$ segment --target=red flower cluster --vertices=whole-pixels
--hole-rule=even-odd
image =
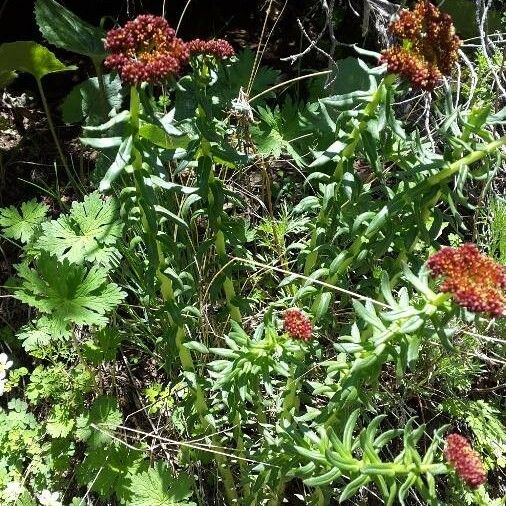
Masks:
[[[228,58],[234,56],[235,52],[232,46],[226,41],[222,39],[208,40],[195,39],[187,43],[190,54],[206,54],[222,59]]]
[[[401,10],[399,18],[390,25],[389,31],[403,41],[401,44],[382,51],[381,61],[387,63],[389,72],[397,73],[406,77],[411,83],[413,87],[428,90],[433,90],[444,74],[448,76],[456,62],[461,41],[455,34],[455,30],[451,17],[447,14],[442,12],[435,6],[427,0],[419,0],[413,10]]]
[[[109,31],[106,38],[105,47],[112,53],[105,60],[106,66],[117,70],[124,81],[136,85],[143,81],[156,82],[178,73],[181,67],[189,58],[189,52],[184,42],[175,36],[175,32],[163,17],[151,15],[140,15],[134,20],[128,22],[122,27]]]
[[[475,488],[486,482],[487,478],[485,469],[479,455],[471,446],[466,438],[458,434],[449,434],[446,440],[446,446],[444,454],[449,463],[454,467],[457,474],[469,486]]]
[[[301,339],[308,342],[312,337],[312,332],[313,328],[310,320],[303,312],[296,308],[292,308],[285,311],[284,315],[283,326],[284,329],[292,338]]]
[[[506,307],[506,300],[503,292],[506,287],[506,270],[492,259],[480,253],[476,245],[472,244],[466,244],[458,248],[444,247],[428,259],[428,265],[434,276],[444,276],[444,281],[440,287],[440,291],[451,293],[459,305],[475,312],[485,312],[495,316],[502,315]]]
[[[175,32],[163,17],[151,15],[140,15],[135,20],[127,22],[124,26],[108,31],[104,47],[112,53],[105,59],[105,65],[109,68],[117,70],[123,80],[132,85],[136,85],[142,82],[158,82],[178,73],[188,60],[191,53],[205,53],[221,58],[226,58],[234,54],[233,49],[228,42],[221,40],[202,41],[198,39],[187,43],[175,36]]]

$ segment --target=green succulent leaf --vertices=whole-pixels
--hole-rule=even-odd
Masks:
[[[4,208],[0,209],[0,225],[3,230],[3,234],[7,237],[12,239],[19,240],[24,243],[28,243],[32,237],[35,230],[46,218],[49,207],[42,203],[39,203],[34,199],[21,204],[21,213],[14,207]]]

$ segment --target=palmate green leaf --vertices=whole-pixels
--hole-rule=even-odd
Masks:
[[[102,40],[105,36],[105,31],[89,24],[84,21],[54,0],[37,0],[35,7],[35,15],[37,23],[42,34],[50,43],[58,47],[80,54],[94,58],[98,58],[102,59],[105,55],[104,45]]]
[[[4,208],[0,209],[0,225],[3,230],[3,234],[7,237],[12,239],[19,240],[24,243],[29,242],[32,237],[35,228],[45,221],[48,210],[48,206],[33,199],[32,200],[21,204],[21,213],[14,207]]]
[[[286,99],[282,107],[277,106],[273,110],[268,106],[263,107],[259,106],[258,111],[261,121],[259,124],[252,127],[251,132],[259,152],[265,155],[278,158],[284,153],[288,153],[300,167],[304,164],[303,160],[292,145],[292,141],[300,136],[302,130],[299,123],[300,119],[298,104],[294,102],[290,99]]]
[[[130,495],[129,488],[132,476],[141,469],[145,468],[144,452],[132,449],[120,443],[113,443],[108,445],[100,446],[90,451],[83,461],[77,468],[77,478],[78,482],[94,491],[104,498],[110,498],[114,492],[122,499],[121,503],[129,505]]]
[[[118,207],[116,201],[111,198],[104,200],[96,192],[86,196],[81,204],[74,201],[70,213],[55,220],[43,224],[41,237],[36,241],[35,248],[56,256],[60,259],[67,259],[72,263],[81,263],[85,261],[107,265],[109,265],[117,250],[112,246],[118,241],[122,231],[122,224],[118,217]]]
[[[81,265],[71,264],[66,260],[60,262],[54,257],[44,253],[36,260],[36,269],[32,269],[25,263],[17,266],[18,274],[21,279],[21,286],[13,292],[16,298],[48,315],[57,322],[74,324],[104,326],[108,320],[105,315],[112,310],[124,299],[125,295],[116,284],[107,282],[107,270],[97,264],[89,269]]]
[[[56,320],[43,316],[37,320],[37,321],[24,326],[16,335],[17,338],[23,342],[22,345],[25,350],[29,352],[41,349],[55,341],[69,338],[71,335],[68,325],[60,320]]]
[[[77,67],[74,66],[67,66],[57,59],[55,55],[46,48],[33,41],[18,41],[0,45],[0,73],[7,72],[17,71],[30,73],[38,80],[50,73],[73,70]]]
[[[237,98],[241,86],[246,92],[250,79],[255,60],[255,53],[248,48],[237,54],[235,61],[227,65],[221,65],[218,69],[216,83],[213,88],[213,91],[217,96],[220,105],[229,107],[231,100]],[[261,66],[258,70],[253,81],[250,95],[251,97],[267,89],[277,82],[281,71],[265,66]]]
[[[132,496],[128,503],[129,506],[192,506],[196,503],[187,501],[192,494],[191,478],[183,473],[174,478],[166,465],[161,462],[157,462],[154,467],[133,476],[131,482],[130,489]]]
[[[86,441],[89,447],[94,449],[108,444],[111,440],[110,434],[112,434],[118,425],[122,423],[123,418],[116,399],[112,397],[103,396],[96,399],[87,414],[80,416],[77,423],[78,429],[75,435],[80,439]]]
[[[53,438],[64,438],[68,436],[73,429],[75,424],[75,419],[72,415],[67,405],[57,404],[53,408],[46,422],[45,431]]]

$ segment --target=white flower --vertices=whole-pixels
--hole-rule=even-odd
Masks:
[[[41,506],[63,506],[59,498],[60,494],[59,492],[51,492],[46,489],[41,492],[37,497]]]
[[[4,394],[6,381],[5,379],[0,379],[0,396]]]
[[[3,492],[4,499],[10,503],[15,502],[21,494],[23,490],[23,486],[19,482],[15,481],[11,481],[7,483],[7,484]]]
[[[8,360],[8,356],[4,353],[0,353],[0,379],[4,379],[6,376],[6,371],[12,367],[13,363],[11,360]]]

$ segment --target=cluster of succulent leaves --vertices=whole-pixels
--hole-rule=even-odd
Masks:
[[[436,141],[405,120],[396,102],[407,91],[364,55],[343,60],[335,76],[311,79],[306,101],[288,96],[280,101],[266,91],[280,79],[277,70],[256,66],[254,53],[244,50],[232,61],[218,64],[203,58],[164,95],[153,95],[151,86],[126,90],[116,75],[98,75],[76,86],[62,105],[64,121],[83,124],[81,141],[98,152],[94,180],[98,189],[84,195],[52,220],[48,206],[35,200],[0,210],[2,236],[19,244],[22,251],[16,277],[9,282],[14,297],[31,307],[31,320],[17,332],[13,346],[20,363],[37,365],[12,370],[6,389],[11,400],[0,411],[0,486],[16,478],[27,486],[18,504],[35,505],[34,494],[41,489],[62,490],[69,505],[85,504],[90,493],[105,505],[112,501],[134,506],[210,504],[216,494],[218,503],[278,505],[288,496],[316,506],[354,498],[373,490],[387,504],[405,504],[415,495],[427,504],[445,503],[439,479],[449,479],[454,493],[486,505],[487,493],[464,490],[444,463],[441,451],[446,422],[458,420],[468,428],[490,468],[505,467],[505,431],[496,407],[482,400],[464,401],[459,397],[479,376],[481,366],[460,353],[459,344],[480,345],[464,336],[466,329],[484,330],[483,322],[437,294],[424,266],[427,255],[454,234],[458,241],[469,236],[469,220],[462,210],[472,210],[477,193],[485,194],[503,159],[493,130],[506,123],[506,109],[494,113],[488,101],[462,108],[449,86],[432,108],[439,128]],[[104,56],[102,30],[86,24],[53,0],[36,0],[36,19],[46,40],[53,45],[90,57],[99,69]],[[132,404],[117,394],[116,369],[157,359],[163,383],[145,384],[144,427],[128,425]],[[40,82],[45,73],[69,69],[45,48],[32,42],[0,45],[0,73],[29,72]],[[392,420],[389,411],[415,397],[430,401],[428,371],[434,366],[447,394],[435,410],[437,422],[424,423],[400,410],[400,420]],[[315,338],[308,342],[294,340],[281,330],[280,316],[286,307],[303,306],[315,324]],[[250,174],[261,179],[261,195],[243,191]],[[242,88],[248,91],[252,105],[236,101]],[[285,160],[282,171],[271,168],[277,159]]]

